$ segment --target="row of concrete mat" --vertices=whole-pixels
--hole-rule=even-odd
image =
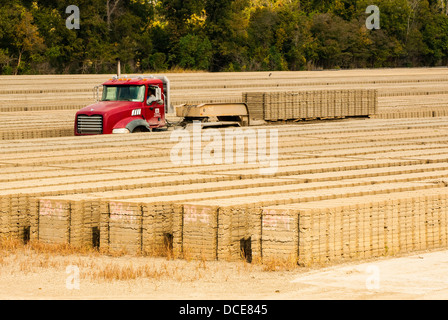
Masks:
[[[276,121],[310,119],[320,119],[368,116],[378,114],[378,91],[370,89],[360,89],[358,90],[317,90],[286,92],[261,92],[243,93],[243,101],[248,105],[249,113],[254,120]]]
[[[58,111],[54,110],[50,112],[40,111],[7,113],[2,107],[0,115],[1,119],[0,132],[0,140],[9,140],[30,139],[56,137],[61,137],[74,135],[73,126],[74,128],[73,120],[75,115],[75,111]]]
[[[57,128],[38,128],[11,130],[0,130],[0,140],[8,140],[31,139],[48,138],[59,137],[63,137],[70,136],[74,135],[74,129],[71,127],[73,126],[67,127],[62,126]]]
[[[388,112],[380,112],[374,115],[370,116],[371,118],[380,119],[389,119],[412,118],[433,118],[444,117],[448,116],[448,111],[446,107],[433,107],[426,111],[424,108],[406,108],[405,110],[401,109],[395,110],[391,110]]]
[[[69,243],[75,246],[98,247],[106,251],[157,254],[171,248],[176,255],[214,260],[261,259],[295,259],[302,265],[312,265],[419,250],[448,247],[447,231],[448,119],[405,119],[401,121],[370,119],[269,127],[278,129],[278,172],[267,176],[260,173],[260,164],[240,163],[208,165],[174,164],[169,156],[176,142],[171,141],[169,132],[124,136],[101,136],[9,141],[1,141],[0,168],[0,236],[39,241],[52,244]]]
[[[273,186],[255,187],[260,181],[242,181],[239,187],[254,185],[251,189],[235,189],[211,192],[178,194],[129,199],[124,197],[143,195],[150,190],[134,190],[41,198],[33,201],[30,207],[30,238],[47,243],[69,243],[76,246],[95,246],[110,252],[126,252],[132,254],[161,254],[169,248],[177,256],[187,256],[196,259],[236,261],[244,257],[249,260],[294,260],[305,266],[387,255],[448,246],[448,193],[444,184],[437,185],[420,181],[395,183],[388,183],[370,184],[364,183],[368,178],[360,181],[296,184],[288,184],[283,191],[277,186]],[[220,181],[221,185],[233,185],[238,188],[238,181]],[[22,225],[27,222],[9,221],[11,226]],[[162,187],[160,193],[167,192]]]

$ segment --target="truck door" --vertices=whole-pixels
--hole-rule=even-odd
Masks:
[[[163,103],[164,101],[162,97],[162,89],[158,87],[157,87],[155,91],[156,99],[157,100],[154,107],[154,118],[157,119],[158,123],[161,123],[162,121],[162,117],[164,113],[164,105]]]
[[[160,88],[155,86],[149,86],[148,88],[148,92],[146,102],[145,111],[143,115],[144,116],[146,121],[153,127],[158,125],[158,118],[157,114],[160,113],[160,109],[161,107],[158,103],[159,99],[157,97],[158,93],[156,92],[160,91]]]

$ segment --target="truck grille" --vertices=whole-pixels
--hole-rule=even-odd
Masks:
[[[77,119],[77,130],[78,134],[102,134],[103,132],[103,119],[101,115],[95,115],[91,116],[83,115],[79,115]]]

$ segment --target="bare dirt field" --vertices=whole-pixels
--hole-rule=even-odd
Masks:
[[[171,132],[125,136],[72,137],[73,116],[77,108],[93,102],[91,88],[111,76],[42,76],[0,77],[0,235],[30,242],[27,246],[6,242],[0,245],[0,299],[392,299],[448,299],[448,269],[448,122],[448,68],[430,69],[365,70],[288,73],[171,74],[174,104],[208,102],[239,102],[244,92],[361,88],[378,90],[379,113],[371,119],[354,119],[252,127],[258,129],[278,129],[278,169],[270,176],[261,174],[259,163],[197,164],[173,163],[170,153],[176,144],[170,138]],[[174,236],[174,246],[183,250],[183,259],[143,255],[145,249],[163,240],[161,235]],[[100,250],[108,250],[107,255],[89,249],[79,252],[63,244],[92,246],[93,228],[101,232]],[[252,240],[253,264],[243,261],[239,252],[240,240]],[[141,226],[129,228],[127,223],[106,220],[115,215],[131,216],[141,222]],[[192,208],[199,208],[211,216],[183,215]],[[202,225],[201,221],[217,221],[216,225]],[[192,247],[192,256],[186,255],[188,245]],[[115,252],[125,246],[129,252]],[[283,259],[295,255],[293,260]]]
[[[161,258],[127,256],[119,257],[99,256],[95,254],[76,254],[61,255],[18,250],[20,251],[2,255],[0,273],[0,299],[38,299],[50,300],[57,299],[128,300],[277,300],[371,300],[379,299],[406,300],[445,300],[448,296],[448,251],[425,252],[393,258],[370,259],[361,263],[347,263],[319,268],[308,268],[277,266],[277,268],[238,262],[169,260]],[[79,269],[79,287],[73,286],[75,268]]]

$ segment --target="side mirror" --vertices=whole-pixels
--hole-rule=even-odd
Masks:
[[[101,86],[95,86],[94,89],[94,100],[98,103],[100,100],[100,90]]]
[[[160,88],[156,88],[155,93],[155,97],[156,95],[157,100],[162,100],[162,90]]]

